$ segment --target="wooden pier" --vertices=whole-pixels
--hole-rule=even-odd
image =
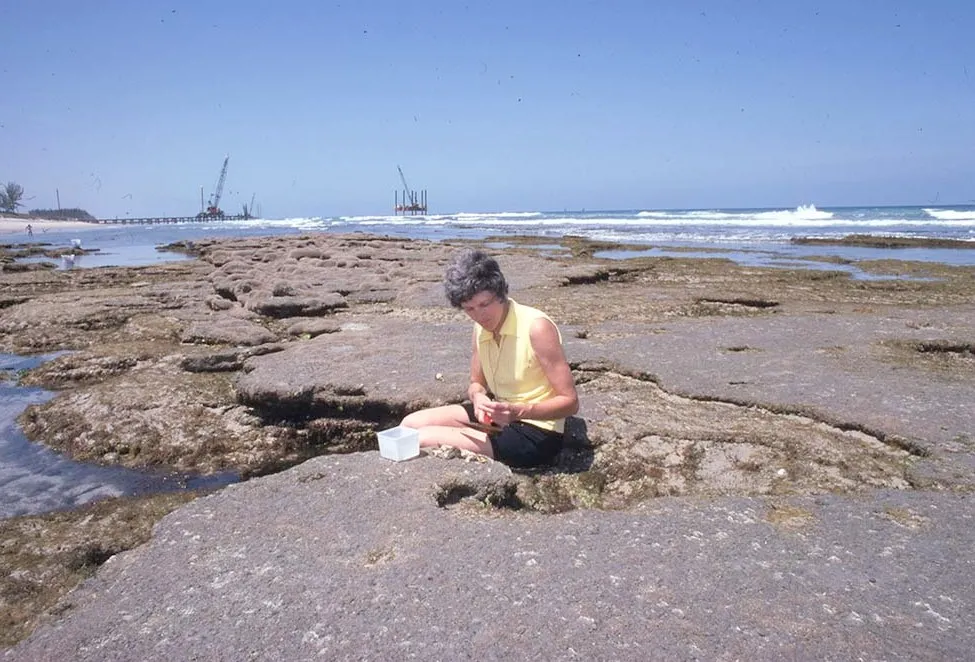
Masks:
[[[214,221],[226,221],[249,220],[255,218],[249,214],[216,216],[199,214],[195,216],[183,217],[164,216],[160,217],[130,218],[128,217],[123,218],[97,219],[88,222],[100,224],[163,224],[194,223]]]

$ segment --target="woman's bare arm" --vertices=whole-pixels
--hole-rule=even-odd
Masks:
[[[539,318],[533,322],[530,331],[530,341],[538,361],[555,392],[554,396],[542,402],[536,403],[492,403],[489,411],[495,423],[505,425],[515,420],[522,419],[548,420],[562,418],[576,414],[579,408],[578,397],[569,365],[565,357],[557,329],[552,322],[544,318]]]
[[[478,346],[478,336],[476,327],[473,334],[470,373],[470,383],[468,389],[468,398],[474,406],[475,415],[480,422],[484,423],[488,422],[485,418],[487,412],[484,405],[491,402],[488,393],[486,378],[483,372],[479,357]]]

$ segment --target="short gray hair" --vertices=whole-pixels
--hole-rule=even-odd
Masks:
[[[462,304],[481,292],[486,291],[491,292],[502,302],[507,301],[508,285],[496,260],[481,250],[467,249],[456,257],[446,271],[443,283],[447,299],[453,308],[461,308]]]

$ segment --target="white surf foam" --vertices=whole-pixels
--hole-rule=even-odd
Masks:
[[[933,218],[944,221],[964,221],[975,222],[975,209],[969,210],[930,209],[929,207],[922,210]]]

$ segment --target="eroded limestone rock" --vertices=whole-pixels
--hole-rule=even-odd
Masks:
[[[247,346],[258,345],[275,341],[278,338],[264,327],[256,323],[241,319],[231,317],[227,317],[210,322],[199,322],[191,324],[182,334],[181,342],[193,344]]]

